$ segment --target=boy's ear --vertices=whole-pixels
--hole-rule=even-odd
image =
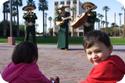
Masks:
[[[109,50],[113,50],[113,46],[111,46],[110,45]]]
[[[112,53],[113,47],[114,46],[110,46],[109,48],[109,52]]]

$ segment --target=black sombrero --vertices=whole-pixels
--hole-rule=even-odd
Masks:
[[[60,6],[56,9],[60,10],[64,9],[69,7],[70,6],[62,5],[58,5]]]
[[[21,9],[25,11],[34,10],[36,9],[36,6],[31,4],[29,4],[25,6]]]
[[[94,3],[90,2],[85,2],[82,4],[82,8],[85,9],[88,7],[94,9],[98,8],[97,7]]]

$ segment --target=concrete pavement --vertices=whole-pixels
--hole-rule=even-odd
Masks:
[[[38,62],[40,69],[48,78],[56,76],[59,76],[61,80],[61,83],[79,83],[77,82],[81,79],[85,79],[85,78],[89,72],[92,66],[93,65],[89,63],[85,55],[82,45],[71,45],[69,46],[69,50],[63,50],[57,49],[56,45],[39,44],[38,46],[39,52],[39,58]],[[7,64],[11,61],[11,56],[13,49],[15,46],[8,45],[6,44],[0,44],[0,68],[1,72],[2,70],[6,65]],[[112,54],[117,54],[121,57],[122,57],[125,62],[125,46],[116,45],[112,47],[114,47],[114,50]]]

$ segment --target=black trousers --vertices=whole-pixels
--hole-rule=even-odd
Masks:
[[[35,45],[36,43],[36,36],[35,25],[32,26],[26,26],[25,38],[24,41],[29,41],[30,37],[29,39],[31,33],[32,41]]]

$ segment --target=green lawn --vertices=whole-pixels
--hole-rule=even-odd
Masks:
[[[37,37],[37,42],[40,44],[56,44],[57,42],[57,37]],[[111,41],[113,45],[125,45],[125,38],[120,37],[122,38],[118,37],[111,37]],[[72,44],[82,44],[83,40],[83,37],[69,37],[69,43]],[[23,41],[23,37],[17,37],[19,38],[15,38],[16,42],[17,43]],[[0,38],[0,43],[7,43],[7,38]]]
[[[116,37],[118,38],[113,37],[112,39],[111,37],[111,41],[113,45],[125,45],[125,38],[121,37],[122,38]]]

